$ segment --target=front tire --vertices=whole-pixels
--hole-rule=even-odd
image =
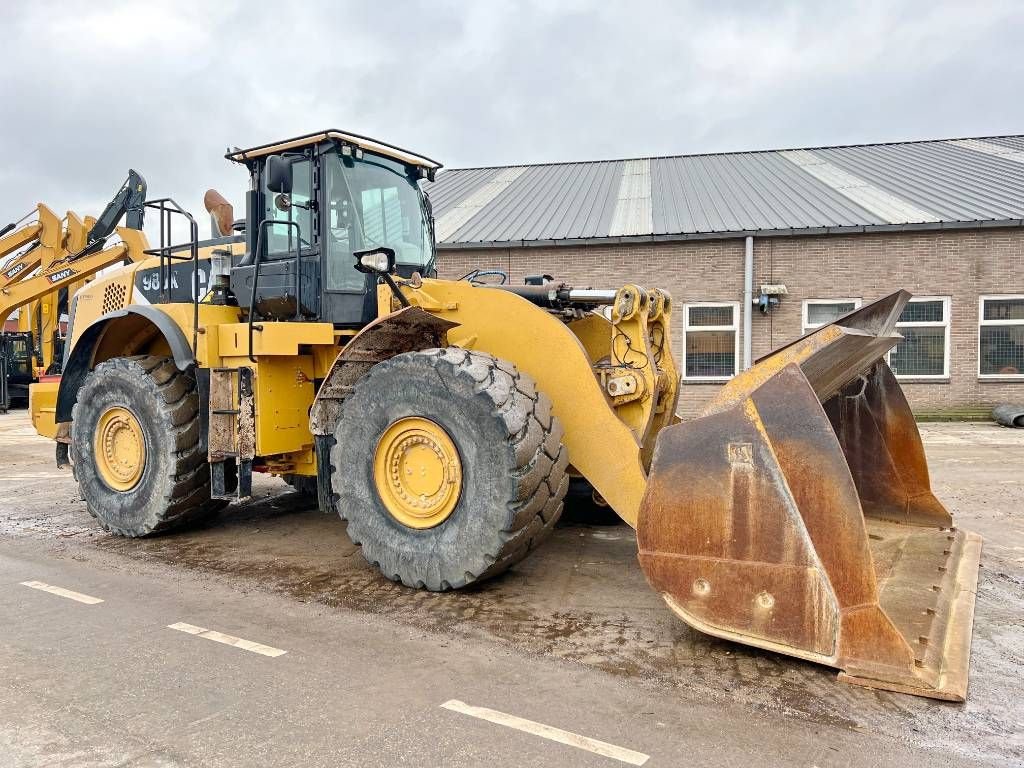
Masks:
[[[568,484],[566,450],[561,442],[563,429],[552,413],[550,400],[538,390],[532,380],[509,363],[483,353],[451,347],[402,354],[374,366],[344,401],[331,454],[332,482],[340,514],[347,520],[349,537],[385,576],[408,586],[438,591],[464,587],[498,574],[520,560],[549,535],[559,517]]]
[[[111,359],[98,364],[86,377],[73,410],[71,452],[80,491],[89,511],[105,530],[124,536],[141,537],[173,529],[223,507],[227,502],[210,499],[209,469],[201,438],[200,405],[193,375],[179,371],[171,359],[155,356],[138,356]]]

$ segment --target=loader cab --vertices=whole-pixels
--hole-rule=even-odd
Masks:
[[[280,319],[307,319],[331,323],[340,328],[359,328],[377,317],[376,275],[357,270],[354,253],[380,247],[394,251],[397,275],[409,278],[415,271],[425,276],[436,275],[433,225],[429,205],[418,183],[423,178],[432,178],[439,165],[426,158],[363,137],[332,131],[228,156],[248,165],[251,177],[246,227],[247,255],[231,272],[231,289],[243,307],[250,302],[254,281],[257,285],[254,307],[261,317]]]

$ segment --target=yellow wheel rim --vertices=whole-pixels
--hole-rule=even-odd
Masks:
[[[128,491],[137,485],[144,470],[146,458],[145,443],[142,427],[133,413],[127,409],[119,406],[115,406],[106,410],[101,416],[97,427],[94,446],[95,464],[103,481],[112,489],[118,491]]]
[[[399,419],[389,426],[378,441],[374,458],[374,481],[378,495],[389,513],[399,522],[411,528],[425,529],[437,526],[446,520],[454,510],[460,498],[462,479],[461,462],[455,444],[441,426],[428,419],[416,417]]]

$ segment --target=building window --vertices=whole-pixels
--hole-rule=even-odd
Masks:
[[[803,313],[802,332],[805,334],[822,326],[833,322],[837,319],[859,308],[861,304],[861,298],[851,298],[847,299],[808,299],[803,301]]]
[[[684,331],[683,362],[684,378],[689,380],[722,381],[734,376],[737,372],[739,303],[735,302],[684,304]]]
[[[983,378],[992,377],[1024,378],[1024,295],[1004,295],[1000,296],[981,296],[979,303],[979,376]]]
[[[897,378],[928,378],[941,379],[949,377],[949,333],[950,297],[913,297],[905,306],[896,325],[897,332],[904,337],[889,353],[888,362]]]

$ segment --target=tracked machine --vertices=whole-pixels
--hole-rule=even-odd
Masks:
[[[701,417],[681,424],[676,416],[678,377],[670,344],[671,298],[666,292],[630,284],[607,290],[575,288],[539,277],[519,286],[436,279],[431,206],[419,187],[441,167],[427,157],[348,132],[326,131],[228,154],[251,174],[244,221],[237,222],[223,197],[207,194],[217,238],[200,243],[194,220],[170,200],[155,202],[166,238],[151,250],[136,229],[120,233],[133,263],[79,290],[62,377],[33,386],[33,403],[52,405],[52,417],[34,412],[38,429],[57,440],[60,464],[70,455],[86,506],[105,529],[129,537],[170,530],[251,492],[253,471],[280,475],[347,522],[347,534],[384,576],[416,589],[445,590],[465,587],[505,571],[544,541],[559,517],[570,476],[584,479],[637,533],[640,564],[651,584],[680,618],[704,633],[837,667],[846,681],[931,697],[964,700],[981,538],[955,528],[948,512],[931,492],[922,444],[905,399],[883,356],[899,339],[894,326],[909,295],[897,291],[763,358],[724,387]],[[177,245],[170,236],[172,218],[184,220],[189,239]]]

